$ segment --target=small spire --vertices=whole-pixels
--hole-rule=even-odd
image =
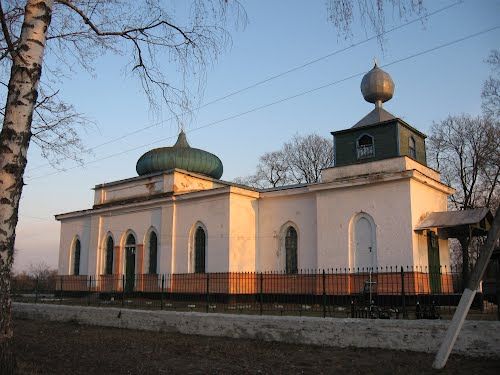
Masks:
[[[180,134],[179,132],[178,138],[176,142],[173,147],[182,148],[189,148],[190,146],[188,142],[187,141],[186,135],[184,131],[184,130],[181,129]]]
[[[378,66],[376,57],[373,58],[374,64],[374,68],[377,68]]]

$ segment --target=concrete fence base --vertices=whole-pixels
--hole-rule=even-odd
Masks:
[[[208,313],[135,310],[131,309],[35,304],[13,303],[14,317],[24,319],[39,319],[55,321],[75,321],[82,324],[164,332],[265,340],[301,344],[310,344],[337,347],[377,348],[426,352],[436,352],[445,334],[449,321],[407,320],[382,320],[323,318],[305,317],[237,315]],[[466,321],[455,345],[453,353],[470,356],[479,356],[500,357],[500,322],[480,321]]]

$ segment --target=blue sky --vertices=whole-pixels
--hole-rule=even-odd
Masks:
[[[361,76],[210,126],[203,126],[372,69],[374,57],[382,66],[487,29],[500,25],[500,0],[466,0],[420,22],[402,28],[386,35],[383,47],[375,40],[368,42],[196,111],[184,123],[190,145],[218,154],[224,165],[223,179],[228,180],[253,173],[260,154],[278,149],[295,134],[317,133],[329,138],[332,131],[350,127],[372,109],[373,105],[364,101],[359,90]],[[156,126],[96,149],[84,158],[89,164],[71,169],[75,164],[69,160],[63,164],[67,171],[59,172],[46,165],[33,143],[29,153],[26,183],[22,198],[17,232],[15,270],[27,269],[29,265],[44,262],[53,267],[57,265],[60,225],[54,219],[54,214],[92,207],[93,185],[134,176],[137,158],[151,148],[170,145],[175,141],[178,125],[163,108],[160,113],[152,113],[137,81],[127,76],[123,61],[119,56],[107,55],[95,60],[95,75],[78,70],[60,85],[61,94],[81,112],[94,121],[82,134],[85,146],[89,148],[124,134],[160,122]],[[373,36],[372,30],[354,21],[351,37],[340,36],[335,28],[327,19],[325,1],[261,1],[243,1],[250,22],[245,29],[232,32],[232,45],[207,71],[204,96],[195,99],[205,103]],[[394,98],[384,106],[389,111],[425,133],[435,121],[440,121],[450,114],[480,114],[480,93],[482,84],[491,71],[484,60],[492,49],[499,48],[500,28],[481,35],[383,68],[392,76],[396,86]],[[434,1],[426,0],[424,4],[428,13],[455,3],[453,0]],[[388,8],[386,29],[402,24],[416,16],[401,19]],[[119,156],[93,161],[122,152]],[[165,68],[173,71],[166,61]]]

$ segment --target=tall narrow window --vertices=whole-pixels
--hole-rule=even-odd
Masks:
[[[205,255],[206,257],[206,235],[204,229],[200,226],[196,229],[195,236],[195,273],[206,273]]]
[[[409,156],[412,158],[416,159],[416,151],[415,140],[414,138],[410,136],[409,139]]]
[[[133,234],[129,234],[127,237],[125,247],[125,283],[126,281],[125,288],[125,292],[130,292],[134,290],[135,282],[135,271],[136,249],[136,240]]]
[[[106,244],[106,248],[105,269],[105,274],[110,276],[113,272],[113,263],[114,243],[113,239],[110,235],[107,239]]]
[[[286,274],[295,274],[298,272],[297,257],[297,233],[295,229],[291,225],[286,232],[285,240],[286,262]]]
[[[369,158],[375,156],[374,146],[374,142],[373,137],[367,134],[363,134],[357,141],[357,157],[358,159]]]
[[[149,273],[152,274],[156,274],[157,272],[157,236],[155,232],[151,232],[149,239]]]
[[[80,265],[81,247],[80,240],[78,239],[76,239],[74,247],[74,254],[73,273],[75,275],[79,275],[80,273]]]

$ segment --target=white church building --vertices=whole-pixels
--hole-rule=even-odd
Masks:
[[[175,145],[152,150],[143,155],[137,163],[138,176],[95,186],[95,196],[92,208],[55,215],[61,223],[58,271],[60,275],[112,275],[282,271],[293,274],[303,269],[346,268],[352,269],[402,265],[430,267],[449,264],[448,240],[439,238],[433,230],[416,230],[429,213],[447,211],[447,200],[453,189],[441,182],[439,173],[427,166],[424,134],[382,108],[382,103],[393,97],[394,85],[389,75],[376,66],[362,79],[361,90],[366,100],[375,104],[374,110],[351,128],[333,132],[335,165],[322,171],[321,182],[268,189],[257,189],[221,180],[222,164],[216,155],[189,146],[183,131]]]

